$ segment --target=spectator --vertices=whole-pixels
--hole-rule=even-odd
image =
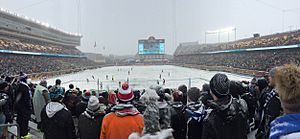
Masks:
[[[275,84],[275,80],[277,79],[274,79],[276,72],[277,68],[274,68],[270,70],[269,75],[269,85],[268,83],[269,89],[267,89],[272,91],[266,91],[264,95],[263,95],[261,99],[262,99],[260,107],[261,111],[260,121],[261,121],[258,128],[256,136],[257,139],[267,139],[269,136],[270,127],[270,123],[279,116],[281,115],[282,111],[281,104],[277,90]]]
[[[188,126],[187,133],[188,139],[197,139],[201,138],[202,134],[202,132],[198,132],[203,130],[203,121],[206,115],[207,114],[203,104],[202,103],[199,99],[201,94],[200,95],[200,91],[197,87],[193,87],[189,89],[187,93],[188,97],[188,104],[186,109],[185,110],[186,115],[187,119],[187,128]]]
[[[209,139],[213,138],[218,139],[247,139],[247,116],[246,118],[247,108],[246,103],[242,100],[234,99],[230,94],[229,90],[229,86],[230,82],[226,75],[222,74],[215,74],[210,81],[211,94],[214,100],[215,101],[211,101],[212,110],[208,116],[204,121],[204,124],[202,134],[202,139]]]
[[[187,123],[184,111],[185,109],[185,105],[183,105],[182,101],[183,97],[183,93],[180,91],[176,89],[173,93],[172,95],[173,97],[173,101],[170,106],[171,106],[171,126],[174,131],[173,133],[174,139],[186,139],[186,137]]]
[[[88,102],[91,95],[91,92],[89,91],[87,91],[82,95],[81,100],[76,106],[75,109],[76,107],[76,111],[75,116],[78,117],[85,111],[88,105]]]
[[[27,84],[27,75],[22,72],[20,72],[19,78],[18,87],[16,91],[16,105],[17,119],[17,123],[18,123],[20,128],[20,132],[21,138],[25,139],[30,138],[30,135],[28,134],[29,130],[28,126],[30,118],[30,116],[32,112],[32,107],[31,100],[32,94],[28,85]]]
[[[274,120],[271,124],[270,139],[294,139],[299,138],[300,134],[300,101],[299,102],[300,94],[300,68],[294,65],[283,65],[285,66],[279,68],[276,72],[275,79],[275,83],[278,90],[279,96],[282,104],[283,110],[285,115]]]
[[[144,127],[144,120],[143,116],[139,115],[140,113],[131,103],[130,101],[132,100],[134,96],[132,91],[127,83],[122,83],[122,87],[117,95],[119,100],[119,104],[118,104],[112,108],[112,113],[109,114],[105,116],[102,123],[100,139],[114,139],[116,138],[121,139],[127,139],[132,132],[136,132],[140,134],[141,134]]]
[[[146,107],[146,109],[144,113],[144,122],[145,126],[144,131],[142,135],[137,134],[139,133],[134,133],[129,136],[129,139],[149,138],[154,139],[171,139],[173,138],[172,133],[173,130],[170,128],[171,129],[166,129],[161,131],[159,120],[159,109],[157,105],[157,101],[159,98],[159,97],[155,91],[155,90],[148,89],[141,97],[141,101],[142,101],[145,103]]]
[[[102,121],[105,115],[105,111],[106,107],[103,103],[99,103],[98,97],[92,96],[89,99],[87,108],[79,117],[78,126],[78,130],[79,138],[82,139],[99,139],[100,137]]]
[[[51,90],[50,95],[51,102],[46,105],[43,109],[41,113],[41,122],[42,128],[44,131],[44,135],[45,139],[76,139],[74,123],[72,117],[71,112],[63,105],[62,101],[64,96],[64,92],[62,91],[52,91]],[[58,89],[56,90],[60,90],[62,89]]]
[[[46,89],[47,85],[47,82],[44,80],[42,80],[36,87],[35,92],[33,98],[33,104],[34,112],[36,119],[37,125],[37,129],[42,130],[41,127],[41,119],[40,114],[42,110],[45,106],[46,104],[50,102],[49,92],[47,88]]]
[[[6,95],[6,91],[8,91],[9,85],[8,87],[8,83],[4,81],[0,81],[0,124],[4,124],[5,122],[5,112],[7,109],[7,104],[6,104],[8,100],[8,96]],[[0,127],[0,138],[3,138],[3,127]]]

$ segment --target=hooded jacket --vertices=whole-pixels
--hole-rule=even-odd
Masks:
[[[271,124],[270,136],[268,137],[271,139],[292,139],[299,138],[300,136],[300,114],[288,114],[274,120]]]
[[[205,118],[203,126],[202,139],[247,139],[247,106],[245,101],[241,99],[236,99],[231,96],[227,96],[225,97],[220,99],[216,101],[210,101],[212,108],[212,110],[210,114]]]
[[[45,139],[76,139],[75,129],[74,124],[71,113],[66,108],[64,105],[58,102],[50,102],[44,107],[41,113],[41,118],[42,128],[44,131],[44,133]]]
[[[80,139],[99,139],[100,137],[102,121],[105,115],[105,108],[106,108],[104,104],[100,104],[100,108],[96,111],[95,112],[88,109],[82,113],[79,117],[78,124],[78,135]]]
[[[144,127],[144,118],[134,106],[130,104],[118,104],[112,108],[112,112],[106,115],[103,120],[102,124],[101,131],[100,139],[128,139],[129,135],[134,132],[141,134]]]

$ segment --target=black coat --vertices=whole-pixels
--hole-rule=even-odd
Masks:
[[[55,114],[53,117],[49,118],[46,113],[46,107],[44,107],[41,113],[42,128],[44,131],[44,135],[45,139],[76,139],[75,129],[73,120],[70,111],[63,109],[55,113]]]
[[[77,104],[76,107],[75,115],[77,118],[85,111],[87,107],[87,103],[85,103],[81,102]]]
[[[31,93],[29,86],[25,83],[24,82],[20,82],[17,87],[16,92],[16,98],[15,102],[16,106],[16,111],[23,114],[22,117],[29,119],[32,112]]]
[[[185,106],[180,102],[175,102],[171,104],[171,126],[174,131],[173,134],[174,139],[186,139],[186,132],[187,126],[186,121],[187,123],[184,112]]]
[[[202,139],[247,139],[247,107],[245,102],[243,100],[242,105],[239,100],[235,99],[230,99],[224,98],[224,100],[220,100],[223,105],[220,105],[214,108],[213,109],[209,115],[207,119],[204,120],[203,126]]]
[[[85,112],[81,114],[78,121],[78,135],[80,139],[99,139],[100,137],[102,121],[105,115],[104,113],[100,114],[101,113],[94,114],[96,113],[91,113]]]
[[[269,137],[270,127],[270,123],[275,119],[280,116],[283,112],[282,107],[281,109],[281,104],[278,93],[277,92],[275,89],[273,89],[269,92],[267,92],[263,95],[261,99],[263,100],[262,103],[264,103],[260,105],[261,112],[265,114],[261,114],[261,121],[258,127],[258,130],[256,136],[257,139],[266,139]]]

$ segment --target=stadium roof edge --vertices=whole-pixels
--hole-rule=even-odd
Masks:
[[[0,8],[0,14],[4,14],[20,19],[20,20],[24,20],[24,21],[32,23],[42,27],[45,27],[59,33],[71,36],[78,37],[82,38],[83,37],[82,34],[77,33],[73,33],[65,31],[64,31],[61,29],[54,27],[50,26],[48,23],[42,22],[38,20],[22,15],[12,12],[3,8]]]

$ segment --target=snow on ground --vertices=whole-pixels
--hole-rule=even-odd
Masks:
[[[102,90],[115,89],[119,87],[119,81],[122,82],[129,80],[131,87],[135,89],[141,89],[148,88],[149,86],[157,84],[158,81],[161,86],[164,78],[166,80],[165,87],[177,88],[180,84],[185,84],[189,87],[189,77],[191,80],[191,86],[195,86],[201,88],[202,84],[207,82],[211,79],[213,75],[220,72],[214,71],[208,71],[182,67],[167,65],[157,65],[155,66],[119,66],[105,67],[97,69],[84,71],[72,74],[69,74],[53,78],[48,79],[48,85],[53,85],[56,79],[58,78],[62,80],[62,86],[67,89],[69,84],[71,83],[78,87],[82,89],[98,89],[98,83],[101,90],[101,83],[102,85]],[[250,80],[251,77],[236,74],[226,73],[231,80]],[[106,74],[109,77],[106,80]],[[159,78],[161,75],[161,79]]]

